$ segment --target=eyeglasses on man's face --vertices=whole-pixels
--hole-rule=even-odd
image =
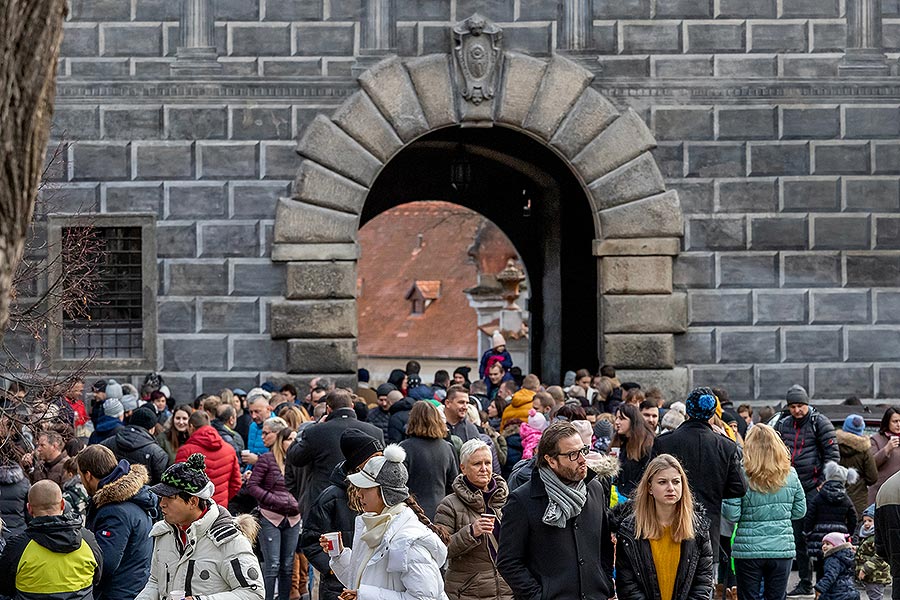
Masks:
[[[590,451],[590,448],[586,445],[580,449],[566,453],[556,453],[555,456],[564,456],[568,458],[571,462],[575,462],[581,457],[586,457]]]

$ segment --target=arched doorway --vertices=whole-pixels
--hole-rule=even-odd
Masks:
[[[559,199],[560,205],[581,204],[578,239],[579,263],[598,283],[578,316],[597,323],[588,335],[581,329],[578,338],[589,338],[598,345],[597,358],[622,368],[643,370],[643,380],[675,388],[670,380],[687,380],[675,367],[673,334],[686,330],[687,310],[685,295],[672,292],[672,262],[679,249],[684,224],[676,192],[667,191],[650,151],[656,144],[645,124],[630,109],[621,114],[591,86],[592,73],[560,55],[544,60],[513,53],[501,53],[496,63],[477,71],[481,79],[473,82],[457,55],[437,54],[406,60],[391,56],[358,77],[362,87],[331,116],[317,115],[297,145],[302,159],[292,197],[279,200],[274,231],[273,260],[288,263],[285,301],[272,304],[271,336],[288,340],[288,376],[299,382],[315,374],[329,374],[351,384],[356,365],[356,236],[362,218],[388,196],[378,191],[383,185],[396,189],[399,172],[402,186],[427,185],[418,161],[399,171],[406,150],[425,153],[430,143],[447,159],[457,146],[487,148],[485,159],[498,163],[513,159],[505,168],[514,172],[530,154],[524,139],[554,159],[539,161],[545,170],[567,172],[560,189],[580,191]],[[564,282],[582,275],[566,263],[557,276]],[[539,312],[560,315],[564,309],[562,302]],[[567,337],[557,344],[563,349],[576,341]],[[507,129],[518,138],[503,143]],[[490,210],[492,202],[484,201],[478,212]],[[553,343],[544,336],[540,347],[547,349]],[[553,275],[543,271],[542,286]],[[445,181],[446,171],[432,177]]]

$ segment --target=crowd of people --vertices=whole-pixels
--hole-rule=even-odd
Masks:
[[[185,401],[173,398],[160,375],[149,374],[140,390],[110,379],[93,382],[87,395],[80,381],[61,399],[29,400],[27,389],[14,384],[7,391],[0,420],[0,516],[3,520],[0,598],[143,600],[184,599],[347,600],[391,599],[666,600],[776,600],[815,593],[820,600],[854,600],[864,588],[869,600],[879,600],[900,569],[900,411],[888,407],[876,433],[867,436],[864,417],[851,414],[837,431],[798,385],[787,390],[782,408],[754,412],[750,405],[733,406],[725,389],[696,388],[685,398],[666,398],[660,390],[618,380],[613,367],[569,372],[559,386],[518,371],[499,337],[481,361],[477,380],[467,367],[435,373],[426,384],[416,360],[375,387],[362,369],[357,390],[340,388],[327,378],[314,378],[305,397],[292,385],[226,389]],[[791,568],[798,570],[799,584],[788,591]]]

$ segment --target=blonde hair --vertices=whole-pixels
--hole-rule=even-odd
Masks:
[[[758,423],[753,426],[748,433],[744,445],[744,466],[750,488],[756,491],[764,493],[773,493],[784,485],[790,472],[791,464],[789,452],[781,437],[772,427],[762,423]]]
[[[277,436],[279,432],[289,427],[286,421],[280,417],[272,417],[264,420],[263,427],[268,427],[271,432]],[[283,475],[286,456],[286,452],[280,442],[276,438],[276,442],[272,446],[270,450],[275,458],[280,471]]]
[[[661,470],[674,469],[678,472],[682,482],[682,495],[676,507],[674,520],[671,526],[671,536],[673,541],[678,542],[695,538],[693,499],[686,474],[683,468],[676,458],[668,454],[661,454],[652,460],[647,466],[636,491],[634,502],[635,528],[635,534],[638,539],[660,539],[663,534],[663,529],[657,518],[655,501],[650,492],[650,488],[652,481]]]

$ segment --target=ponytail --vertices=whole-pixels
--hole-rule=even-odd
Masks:
[[[424,511],[412,495],[406,497],[405,504],[412,509],[419,521],[440,538],[445,545],[449,545],[450,539],[449,534],[441,527],[437,526],[431,522],[425,514]]]

